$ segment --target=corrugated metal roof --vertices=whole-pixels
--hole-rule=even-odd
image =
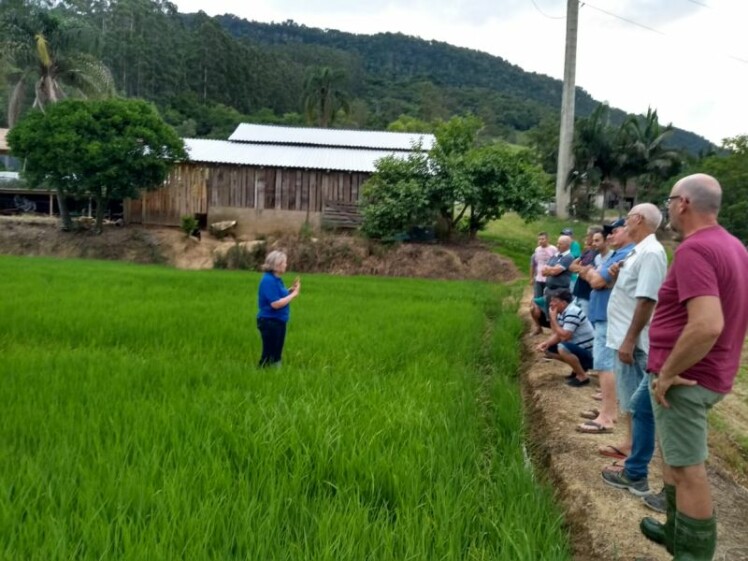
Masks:
[[[436,138],[430,134],[377,131],[349,130],[303,127],[291,127],[251,124],[239,124],[228,140],[241,142],[264,143],[291,145],[327,146],[411,151],[414,144],[420,142],[424,151],[432,148]]]
[[[306,146],[288,146],[273,144],[258,144],[234,142],[231,141],[183,138],[190,162],[198,162],[277,167],[364,172],[375,172],[375,161],[391,154],[402,159],[408,156],[407,152],[388,150],[379,150]]]

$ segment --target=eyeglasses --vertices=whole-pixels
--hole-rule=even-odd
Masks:
[[[683,199],[683,197],[679,195],[674,195],[666,198],[666,202],[668,203],[672,201],[673,200],[679,199]]]

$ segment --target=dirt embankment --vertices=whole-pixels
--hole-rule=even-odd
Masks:
[[[626,491],[618,490],[603,484],[600,471],[614,460],[599,455],[597,446],[618,443],[625,429],[622,420],[612,434],[580,434],[574,428],[583,421],[580,412],[600,405],[592,397],[598,387],[569,388],[563,381],[568,369],[559,362],[546,360],[533,349],[549,335],[530,336],[529,290],[524,299],[520,313],[529,327],[522,343],[525,355],[523,382],[527,419],[532,437],[531,447],[536,463],[540,465],[555,489],[565,512],[576,561],[640,560],[655,561],[671,560],[665,549],[646,540],[639,531],[639,520],[645,516],[653,516],[664,522],[664,515],[657,514],[645,507],[641,499]],[[748,561],[748,490],[737,483],[730,473],[721,467],[722,463],[710,445],[711,455],[709,470],[718,522],[719,542],[715,561]],[[661,490],[661,458],[657,453],[650,467],[649,486],[655,491]],[[732,402],[730,396],[717,408],[726,406]]]
[[[349,275],[375,275],[459,280],[466,279],[504,282],[517,279],[518,271],[512,262],[492,252],[480,243],[453,245],[421,244],[401,244],[385,246],[354,236],[322,235],[316,238],[293,236],[273,238],[261,243],[268,249],[278,248],[288,252],[290,270],[298,272],[318,272]],[[218,240],[204,233],[202,239],[188,238],[177,228],[107,227],[100,236],[89,232],[66,233],[58,230],[56,222],[48,219],[25,220],[0,218],[0,254],[49,256],[123,260],[141,263],[158,263],[186,269],[213,269],[215,257],[224,255],[238,244],[248,252],[259,242],[242,240]]]

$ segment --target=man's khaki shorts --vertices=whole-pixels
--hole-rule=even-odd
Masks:
[[[666,395],[670,407],[666,408],[656,402],[653,389],[650,393],[656,424],[656,431],[665,463],[673,467],[685,467],[704,463],[708,456],[707,438],[708,428],[707,418],[709,410],[725,396],[698,385],[690,386],[671,386]],[[657,378],[650,374],[650,389],[652,389],[652,381]]]

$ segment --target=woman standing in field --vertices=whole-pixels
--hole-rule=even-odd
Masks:
[[[286,288],[280,276],[286,271],[287,263],[287,256],[283,251],[274,250],[268,254],[262,268],[264,273],[260,282],[258,294],[258,303],[257,326],[262,338],[262,354],[259,364],[260,368],[272,365],[280,366],[286,331],[286,327],[290,314],[290,302],[300,294],[300,278],[296,278],[290,290]]]

